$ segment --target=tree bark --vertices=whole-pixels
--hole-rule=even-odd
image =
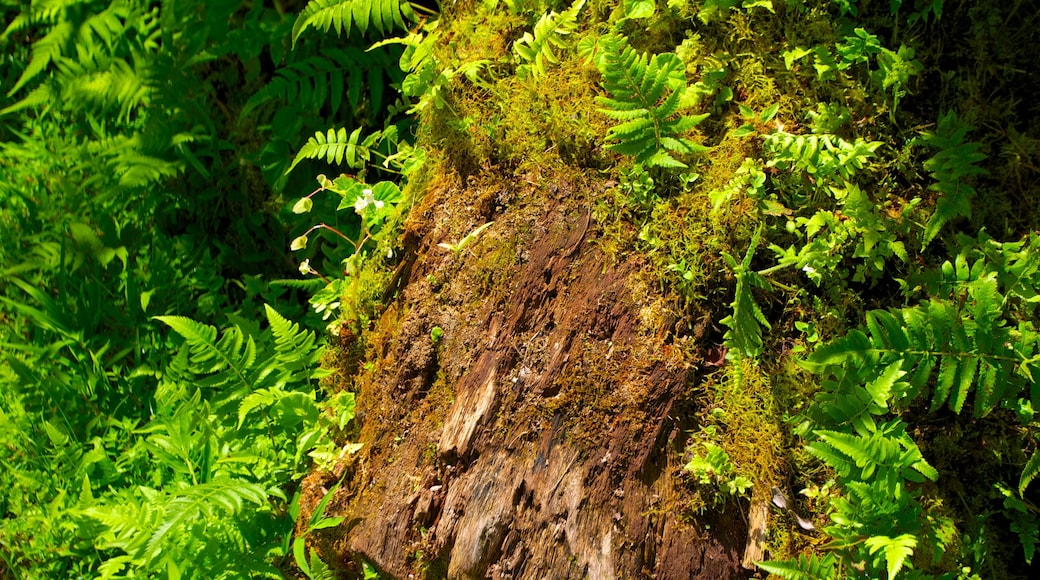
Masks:
[[[746,517],[733,507],[723,513],[694,514],[688,507],[689,490],[680,473],[687,424],[683,408],[698,377],[697,336],[676,339],[667,299],[658,293],[638,253],[610,256],[601,249],[600,229],[593,217],[594,200],[612,185],[567,169],[550,175],[518,175],[486,169],[466,182],[444,175],[435,177],[410,215],[405,238],[414,242],[414,262],[397,298],[366,339],[366,356],[356,376],[363,449],[345,469],[345,481],[326,513],[345,516],[344,525],[321,536],[317,544],[326,559],[349,567],[364,559],[395,578],[747,578],[741,563],[747,537]],[[311,474],[305,481],[302,522],[340,472]],[[457,255],[437,245],[454,242],[489,220],[495,223]],[[437,325],[444,335],[434,343],[429,332]]]

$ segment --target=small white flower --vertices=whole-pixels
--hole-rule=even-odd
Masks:
[[[816,270],[809,265],[805,265],[802,269],[806,274],[811,275],[816,273]]]
[[[301,274],[306,275],[314,272],[309,263],[309,259],[305,259],[300,265],[299,270]]]
[[[354,205],[355,210],[360,216],[368,205],[374,205],[378,209],[382,209],[383,202],[374,198],[373,191],[369,188],[362,189],[362,195],[357,198]]]

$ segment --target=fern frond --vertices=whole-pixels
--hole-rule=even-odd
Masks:
[[[1018,487],[1019,496],[1024,496],[1025,490],[1029,485],[1040,473],[1040,452],[1034,452],[1027,461],[1022,471]]]
[[[860,137],[851,142],[834,135],[820,134],[796,135],[779,130],[764,136],[764,147],[770,158],[766,166],[784,169],[794,168],[804,171],[819,180],[834,176],[839,176],[846,180],[851,179],[856,172],[864,167],[882,143],[878,141],[867,142]]]
[[[162,510],[162,515],[157,526],[148,539],[140,556],[150,561],[160,557],[167,542],[176,537],[183,527],[200,519],[207,520],[231,520],[244,509],[246,502],[264,506],[268,498],[266,490],[260,485],[242,480],[226,477],[186,488],[166,502]]]
[[[247,372],[256,359],[256,345],[254,340],[246,335],[237,327],[228,328],[219,339],[216,328],[184,317],[176,316],[158,316],[154,319],[158,319],[184,338],[190,364],[186,370],[196,375],[206,375],[205,379],[199,381],[200,386],[219,388],[234,382],[240,389],[250,390],[254,384],[247,376]]]
[[[414,22],[417,18],[409,2],[400,0],[311,0],[296,19],[292,32],[292,43],[294,47],[300,36],[309,28],[316,28],[326,32],[333,27],[340,36],[345,33],[349,35],[352,28],[356,28],[361,34],[366,34],[370,27],[382,33],[386,33],[396,28],[401,29],[407,28],[406,21]]]
[[[280,68],[271,82],[251,97],[244,106],[240,114],[243,118],[256,108],[267,102],[274,100],[291,103],[305,110],[318,110],[327,104],[330,114],[336,114],[345,102],[353,110],[358,109],[366,96],[371,110],[379,110],[382,105],[383,74],[390,70],[393,64],[387,53],[379,51],[365,52],[353,47],[340,49],[325,49],[320,56],[308,57]]]
[[[938,472],[925,460],[916,444],[905,432],[905,424],[899,420],[893,420],[879,425],[870,433],[865,435],[822,429],[813,431],[818,440],[805,447],[809,452],[829,465],[844,477],[859,481],[875,481],[893,493],[897,493],[905,480],[920,482],[926,479],[936,480]]]
[[[371,158],[372,150],[382,137],[381,131],[375,131],[362,139],[360,126],[348,135],[345,128],[335,129],[329,129],[325,132],[319,131],[300,149],[286,173],[290,173],[303,159],[318,159],[325,158],[327,162],[340,164],[345,161],[349,167],[356,169],[362,169]]]
[[[829,553],[821,557],[816,555],[801,555],[794,561],[768,561],[755,563],[758,567],[769,573],[774,574],[786,580],[833,580],[836,576],[836,560],[833,553]]]
[[[19,90],[43,72],[50,63],[58,59],[73,36],[74,28],[72,21],[60,21],[45,36],[33,44],[31,57],[29,63],[13,87],[7,92],[7,96],[12,96]]]
[[[280,369],[290,375],[288,381],[301,382],[311,379],[317,379],[328,375],[330,371],[321,368],[320,360],[325,348],[318,344],[317,336],[312,330],[300,329],[300,325],[283,317],[269,305],[265,304],[265,312],[275,340],[275,358],[279,361]]]
[[[607,139],[615,142],[606,147],[611,150],[636,157],[636,162],[651,166],[682,168],[687,166],[673,157],[671,153],[691,154],[705,151],[709,148],[681,136],[705,119],[708,114],[676,117],[682,97],[686,90],[685,65],[675,54],[667,53],[650,56],[637,53],[622,36],[604,37],[602,57],[597,64],[604,79],[604,86],[612,97],[597,97],[597,102],[605,107],[601,113],[624,122],[608,130]]]
[[[913,534],[903,534],[894,537],[884,536],[875,536],[869,537],[864,541],[871,555],[883,551],[889,580],[894,580],[897,574],[908,561],[913,554],[914,549],[917,545],[917,536]]]
[[[523,36],[513,44],[513,48],[518,57],[526,63],[518,68],[518,74],[523,74],[529,71],[533,77],[537,77],[546,74],[546,63],[559,64],[559,59],[553,48],[563,49],[568,47],[567,37],[574,32],[577,27],[577,17],[584,5],[586,0],[576,0],[569,9],[560,14],[551,11],[543,15],[535,26],[533,35],[529,32],[525,32]]]
[[[85,63],[66,61],[58,65],[63,77],[65,99],[79,101],[95,105],[104,111],[114,108],[120,109],[119,120],[130,120],[132,111],[149,103],[152,91],[149,80],[122,58],[105,59],[99,58]]]
[[[923,243],[927,245],[938,233],[944,224],[953,219],[961,217],[971,217],[971,201],[976,191],[964,180],[986,172],[974,164],[986,158],[979,150],[982,144],[975,142],[965,142],[966,137],[971,127],[957,119],[956,112],[950,111],[940,119],[935,132],[926,132],[922,134],[922,142],[939,151],[930,159],[923,164],[937,182],[928,188],[940,194],[934,211],[925,226]]]
[[[772,328],[752,296],[751,286],[763,286],[760,274],[751,270],[750,264],[762,230],[761,225],[756,231],[742,262],[738,265],[733,258],[727,255],[723,256],[729,261],[737,280],[735,295],[732,305],[733,313],[719,322],[729,328],[724,337],[725,345],[741,357],[755,358],[763,351],[762,330]]]
[[[973,390],[975,398],[974,415],[981,418],[998,406],[1021,395],[1035,399],[1040,392],[1040,377],[1032,374],[1032,354],[1039,344],[1035,333],[1025,332],[1012,333],[1003,320],[1001,306],[1005,302],[996,285],[996,274],[988,274],[965,285],[963,290],[966,300],[963,309],[954,301],[937,298],[919,306],[889,311],[871,311],[866,316],[866,332],[851,330],[846,336],[820,348],[805,362],[810,369],[837,371],[837,367],[854,370],[857,379],[868,380],[887,365],[898,362],[907,374],[909,387],[901,391],[912,397],[931,389],[931,406],[933,410],[945,405],[959,414]],[[839,391],[822,395],[826,410],[832,398],[850,397],[850,390],[843,385]]]

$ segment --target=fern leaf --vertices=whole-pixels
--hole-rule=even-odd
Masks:
[[[300,37],[308,28],[318,28],[324,33],[333,27],[339,35],[345,34],[349,35],[352,28],[365,35],[371,27],[382,33],[386,33],[396,28],[404,30],[407,26],[406,21],[416,21],[416,16],[409,2],[400,0],[311,0],[299,15],[294,23],[292,33],[293,48]]]
[[[291,392],[285,390],[279,386],[262,389],[255,391],[244,397],[239,406],[238,413],[238,422],[236,428],[241,429],[248,414],[258,408],[269,407],[275,404],[278,400],[291,394]]]
[[[911,557],[917,544],[917,536],[913,534],[902,534],[896,537],[880,536],[873,536],[866,539],[865,543],[870,553],[875,554],[883,550],[889,579],[894,580],[898,573]]]
[[[190,364],[186,369],[193,374],[205,377],[195,381],[200,386],[217,388],[232,384],[237,386],[236,391],[248,391],[255,387],[254,382],[248,375],[256,359],[257,354],[255,341],[246,335],[237,327],[229,327],[218,340],[216,328],[183,317],[175,316],[157,316],[156,319],[164,323],[184,338],[189,355]]]
[[[756,302],[751,292],[754,276],[759,275],[750,269],[750,264],[762,230],[761,225],[753,235],[750,246],[741,264],[737,265],[731,257],[726,256],[734,267],[737,282],[734,300],[732,304],[733,313],[719,322],[729,328],[724,337],[726,346],[743,357],[755,358],[763,351],[762,328],[771,329],[770,325]]]
[[[1026,463],[1021,474],[1018,489],[1019,495],[1024,496],[1025,490],[1028,486],[1040,473],[1040,452],[1034,451]]]
[[[12,96],[46,69],[47,65],[61,56],[64,48],[71,39],[74,31],[73,22],[65,20],[58,23],[44,37],[33,44],[31,60],[13,87],[7,92],[7,96]]]
[[[258,484],[231,478],[219,478],[207,483],[198,484],[187,488],[167,502],[158,525],[149,538],[141,556],[152,562],[162,554],[168,538],[175,538],[179,530],[188,523],[200,519],[218,521],[231,519],[243,510],[246,502],[261,505],[267,502],[267,491]]]
[[[943,225],[953,219],[961,217],[971,217],[970,199],[975,196],[975,190],[964,180],[973,176],[983,174],[984,170],[974,165],[987,157],[979,151],[981,144],[974,142],[966,142],[965,138],[971,127],[958,120],[955,111],[950,111],[939,120],[936,131],[923,133],[921,138],[925,143],[939,151],[930,159],[924,162],[924,166],[936,181],[930,188],[940,194],[934,212],[925,225],[923,242],[926,246],[936,236]]]
[[[242,119],[256,108],[270,101],[293,103],[306,110],[318,110],[327,105],[330,113],[335,115],[345,103],[355,111],[364,104],[371,110],[378,110],[382,107],[384,75],[393,68],[389,53],[381,51],[364,52],[352,46],[341,49],[325,49],[320,56],[309,57],[286,65],[278,70],[275,76],[266,86],[249,98],[240,114]],[[361,92],[367,88],[367,95]]]
[[[275,339],[275,356],[279,363],[280,369],[287,374],[287,381],[302,382],[312,379],[319,379],[329,374],[329,370],[321,368],[320,360],[324,351],[324,346],[319,345],[316,334],[312,330],[301,329],[299,324],[286,319],[270,306],[265,304],[266,315]]]
[[[543,15],[535,26],[533,35],[529,32],[525,32],[523,36],[513,44],[513,48],[518,57],[527,63],[518,68],[518,73],[522,75],[528,70],[535,77],[544,75],[546,70],[546,63],[559,64],[559,59],[553,48],[566,48],[568,44],[566,37],[573,33],[577,26],[577,17],[584,5],[586,0],[576,0],[569,9],[561,14],[551,11]]]
[[[290,173],[300,162],[306,159],[318,159],[325,158],[327,162],[341,164],[345,162],[350,168],[361,169],[370,160],[373,147],[378,143],[381,137],[381,132],[377,131],[370,134],[358,143],[361,136],[360,126],[348,135],[345,128],[335,129],[329,129],[325,132],[319,131],[300,149],[286,173]]]
[[[707,114],[674,118],[686,89],[684,64],[675,54],[667,53],[650,56],[638,53],[628,45],[624,38],[616,35],[604,37],[602,58],[598,62],[599,69],[604,78],[604,86],[612,97],[597,97],[597,102],[605,107],[599,112],[624,122],[608,130],[607,139],[614,142],[606,147],[611,150],[636,157],[636,162],[651,166],[662,166],[680,168],[687,166],[674,158],[671,153],[692,154],[705,151],[707,147],[680,136],[707,118]]]
[[[801,555],[793,561],[768,561],[755,563],[759,568],[786,580],[831,580],[836,578],[836,560],[834,554],[827,554],[821,557],[816,555]]]

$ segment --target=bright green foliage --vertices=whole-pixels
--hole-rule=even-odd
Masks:
[[[880,215],[875,205],[860,187],[846,182],[842,187],[830,186],[830,192],[840,208],[835,210],[820,209],[808,217],[798,216],[788,222],[788,230],[804,236],[798,244],[784,248],[775,244],[771,246],[777,258],[777,267],[793,266],[804,271],[808,278],[818,285],[830,274],[845,275],[846,260],[850,258],[858,260],[852,277],[853,281],[863,281],[881,276],[889,259],[894,257],[905,263],[909,258],[904,242],[899,239],[891,222]]]
[[[684,467],[685,471],[689,472],[697,482],[703,485],[713,485],[730,496],[739,495],[744,495],[752,485],[752,481],[747,476],[738,474],[736,469],[726,451],[720,447],[710,442],[702,442],[704,455],[694,454]]]
[[[831,501],[833,525],[825,529],[848,553],[850,561],[864,559],[891,577],[909,565],[914,550],[924,548],[941,553],[950,540],[940,529],[922,525],[923,513],[911,485],[938,477],[907,432],[903,420],[886,419],[926,397],[933,412],[944,405],[957,414],[973,398],[973,415],[981,418],[999,408],[1040,405],[1039,369],[1040,343],[1030,315],[1040,257],[1031,250],[1039,241],[1035,235],[1023,242],[1002,244],[982,235],[977,239],[961,238],[962,251],[924,283],[932,297],[918,306],[867,312],[865,329],[857,329],[817,349],[803,364],[825,376],[801,430],[812,438],[806,450],[834,469],[848,493]],[[1036,520],[1023,508],[1015,521],[1028,553],[1035,542]],[[1037,461],[1029,459],[1019,480],[1019,496],[1037,474]],[[1019,500],[1008,492],[1005,503],[1013,512]],[[864,538],[859,545],[852,538]]]
[[[864,141],[860,137],[851,142],[833,135],[794,135],[780,130],[764,136],[764,146],[770,159],[766,166],[787,170],[801,170],[816,179],[820,185],[830,178],[840,177],[847,180],[852,178],[874,155],[881,143]]]
[[[669,53],[654,55],[638,54],[623,37],[614,35],[602,39],[603,58],[596,64],[604,78],[604,86],[612,97],[597,97],[597,102],[607,108],[599,110],[604,114],[624,122],[608,130],[607,139],[614,142],[607,149],[635,157],[636,162],[651,166],[681,168],[687,166],[673,157],[671,153],[692,154],[707,151],[706,147],[681,136],[707,118],[707,114],[692,116],[678,115],[680,103],[686,90],[685,65],[675,54]]]
[[[346,163],[350,168],[359,169],[365,167],[371,159],[372,150],[382,136],[381,132],[377,131],[370,134],[361,139],[362,128],[357,128],[348,135],[346,128],[336,130],[330,128],[326,131],[317,131],[298,152],[287,172],[292,170],[304,159],[324,159],[330,164],[334,162],[338,164]]]
[[[435,109],[443,109],[447,104],[447,93],[455,76],[462,75],[474,84],[482,84],[480,71],[492,63],[486,59],[479,59],[463,62],[440,63],[434,55],[434,49],[441,37],[441,33],[437,30],[438,21],[433,21],[404,37],[390,38],[374,44],[372,48],[398,44],[405,46],[399,62],[400,69],[407,73],[400,86],[402,97],[416,99],[413,105],[408,109],[408,113],[416,113],[425,110],[433,103]]]
[[[518,66],[517,76],[528,74],[535,77],[544,75],[546,71],[546,63],[559,64],[559,58],[553,50],[569,48],[567,37],[577,29],[577,18],[586,0],[576,0],[570,8],[562,13],[551,11],[542,16],[534,28],[534,36],[528,31],[513,44],[513,49],[519,58],[526,63]]]
[[[939,120],[936,131],[922,133],[921,140],[931,148],[938,150],[934,156],[925,162],[924,166],[937,182],[928,187],[939,194],[934,211],[925,226],[924,243],[928,243],[936,236],[943,225],[953,219],[972,216],[970,203],[976,192],[971,186],[965,183],[965,179],[985,172],[975,164],[987,157],[979,151],[981,144],[974,142],[966,142],[965,139],[971,127],[959,121],[954,111],[950,111]]]
[[[751,262],[762,230],[761,226],[752,238],[750,246],[741,263],[737,263],[733,257],[726,254],[724,256],[733,271],[737,281],[735,295],[732,305],[733,313],[719,322],[729,328],[724,336],[726,346],[730,349],[735,359],[746,357],[755,358],[763,352],[762,334],[763,328],[767,330],[772,328],[754,299],[752,292],[753,287],[765,288],[769,286],[764,277],[750,268]]]
[[[398,0],[311,0],[297,18],[293,26],[292,41],[294,46],[302,34],[309,28],[316,28],[325,33],[333,27],[339,35],[349,34],[352,28],[356,28],[361,34],[366,34],[372,28],[384,34],[396,29],[403,29],[407,27],[406,21],[413,21],[417,18],[409,2]]]
[[[1036,335],[1024,327],[1023,342],[1014,348],[1006,344],[1012,331],[999,316],[999,299],[993,278],[972,285],[971,299],[982,301],[981,308],[960,310],[953,304],[935,298],[926,305],[894,312],[874,311],[867,314],[868,332],[852,331],[845,338],[817,351],[810,360],[816,364],[834,365],[847,363],[870,368],[897,360],[909,374],[909,389],[912,396],[928,388],[934,369],[938,371],[931,398],[933,410],[946,403],[954,412],[960,412],[971,390],[975,390],[975,414],[982,417],[1000,404],[1019,395],[1022,388],[1036,389],[1040,387],[1031,377],[1035,363],[1032,354],[1036,348]]]
[[[699,19],[706,24],[716,20],[724,19],[730,10],[734,10],[739,7],[748,10],[755,8],[763,8],[771,12],[774,12],[772,0],[705,0],[698,14]]]
[[[1038,337],[1029,320],[1020,322],[1017,328],[1008,325],[1003,313],[1004,299],[999,290],[995,275],[977,267],[973,273],[961,268],[961,274],[967,278],[957,293],[967,299],[963,305],[953,301],[935,298],[920,306],[892,311],[874,311],[867,314],[867,331],[852,330],[846,337],[816,351],[808,362],[816,367],[844,365],[857,371],[841,375],[839,386],[863,381],[873,372],[897,362],[908,375],[907,396],[912,398],[931,390],[931,405],[933,410],[945,404],[955,412],[960,412],[970,393],[974,391],[974,415],[983,417],[997,407],[1023,396],[1031,400],[1034,406],[1040,404]],[[937,369],[934,383],[930,380]]]
[[[792,561],[773,561],[760,562],[756,565],[770,574],[774,574],[786,580],[831,580],[836,578],[836,558],[832,552],[821,557],[814,555],[807,556],[803,555]]]
[[[185,339],[164,375],[157,397],[159,405],[155,418],[138,432],[143,436],[132,450],[146,452],[162,474],[147,487],[133,486],[91,500],[72,510],[100,526],[95,544],[100,549],[121,551],[128,557],[109,560],[108,566],[126,566],[128,570],[172,570],[192,561],[191,574],[207,577],[233,577],[248,570],[268,577],[276,574],[264,561],[264,550],[274,550],[280,538],[263,529],[263,518],[274,520],[271,503],[285,498],[277,488],[303,469],[304,441],[318,442],[306,432],[320,428],[313,385],[324,373],[317,365],[321,352],[313,332],[300,329],[268,306],[267,312],[272,338],[235,324],[220,333],[212,327],[180,316],[157,317]],[[240,401],[237,424],[229,409]],[[246,421],[259,413],[259,421]]]

